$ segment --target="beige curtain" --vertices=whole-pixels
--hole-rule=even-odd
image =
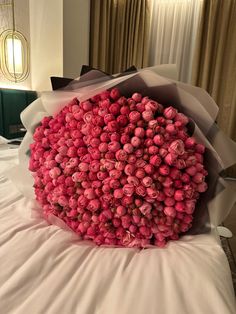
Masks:
[[[120,72],[133,65],[139,68],[147,66],[148,58],[148,43],[150,16],[150,7],[149,0],[91,0],[90,38],[90,65],[94,67],[107,72],[111,74]]]
[[[219,106],[219,114],[217,122],[223,131],[234,140],[236,140],[236,0],[204,0],[203,12],[201,20],[193,68],[193,84],[201,87],[207,90]],[[236,176],[236,167],[231,167],[227,173],[231,176]]]

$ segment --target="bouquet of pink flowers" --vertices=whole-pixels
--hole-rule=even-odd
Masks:
[[[216,112],[213,101],[206,93],[199,90],[200,97],[208,106],[203,105],[183,89],[191,89],[186,85],[182,85],[182,89],[177,89],[175,84],[166,80],[147,70],[139,72],[116,78],[110,78],[98,71],[91,71],[77,80],[71,82],[66,88],[43,95],[41,101],[46,104],[47,114],[38,115],[39,126],[31,123],[29,169],[33,175],[36,199],[43,211],[43,215],[50,221],[51,217],[59,218],[82,239],[91,240],[98,245],[115,245],[129,247],[147,247],[151,245],[162,247],[170,240],[176,240],[189,230],[193,233],[208,231],[210,219],[210,207],[206,207],[219,193],[219,186],[223,187],[219,172],[234,162],[234,145],[227,139],[227,154],[220,158],[216,147],[212,146],[209,141],[220,132],[214,124]],[[23,122],[29,120],[27,110],[22,117]],[[27,136],[22,151],[29,143]]]

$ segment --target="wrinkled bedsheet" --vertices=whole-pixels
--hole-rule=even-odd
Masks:
[[[34,201],[26,199],[14,186],[12,182],[5,177],[4,172],[17,162],[17,149],[4,149],[0,148],[0,301],[0,313],[5,314],[95,314],[236,314],[234,293],[229,265],[216,232],[210,234],[193,236],[185,236],[180,241],[170,242],[165,249],[153,248],[143,250],[122,248],[96,247],[88,243],[80,242],[71,232],[63,230],[56,226],[48,225],[46,221],[31,217],[31,209],[36,207]],[[24,176],[21,183],[24,184]]]

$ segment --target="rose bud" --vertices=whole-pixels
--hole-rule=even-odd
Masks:
[[[129,154],[130,154],[134,151],[134,147],[131,145],[133,144],[127,143],[125,145],[124,143],[123,150],[125,151]]]
[[[94,126],[91,131],[92,136],[95,137],[99,137],[100,136],[102,132],[102,128],[99,126]]]
[[[161,147],[159,150],[159,153],[160,157],[165,158],[163,157],[167,157],[165,156],[169,153],[168,152],[165,148]]]
[[[156,155],[157,154],[159,150],[157,146],[151,145],[153,146],[149,146],[148,149],[148,153],[151,155]]]
[[[181,177],[181,181],[185,183],[189,183],[191,179],[190,180],[190,176],[186,173],[183,173]]]
[[[193,149],[196,143],[196,142],[195,138],[191,137],[188,137],[185,141],[185,147],[191,149]]]
[[[175,203],[175,207],[176,211],[180,212],[181,213],[185,211],[185,203],[182,201],[178,201]]]
[[[118,100],[116,99],[120,98],[120,93],[118,89],[117,88],[113,88],[110,93],[110,97],[114,100]]]
[[[98,149],[101,153],[104,153],[108,151],[108,144],[104,142],[103,142],[99,144]]]
[[[153,174],[154,172],[154,166],[150,164],[146,164],[144,167],[144,171],[148,174]]]
[[[155,144],[158,146],[162,146],[164,143],[164,137],[160,134],[156,134],[158,135],[155,135],[153,139]]]
[[[160,157],[158,155],[154,155],[152,156],[151,156],[149,161],[151,165],[158,167],[159,167],[162,161]]]
[[[200,154],[204,154],[205,150],[205,146],[202,144],[196,144],[195,149],[196,152]]]
[[[174,167],[169,169],[171,170],[170,171],[169,176],[173,179],[179,179],[181,175],[181,171],[178,169]]]
[[[177,113],[177,110],[171,106],[170,106],[166,108],[165,108],[163,112],[163,116],[164,114],[165,118],[170,119],[176,118],[175,117]]]
[[[135,93],[132,95],[132,99],[136,102],[140,102],[142,99],[142,95],[139,93]]]
[[[109,134],[107,132],[103,132],[100,136],[101,143],[102,142],[109,142],[110,140]]]
[[[203,182],[197,185],[197,191],[200,193],[202,193],[206,191],[208,187],[207,183],[205,182]]]
[[[164,212],[166,215],[174,218],[176,215],[176,211],[174,207],[170,206],[165,206],[164,208]]]
[[[153,145],[154,144],[152,139],[148,138],[144,141],[144,143],[145,147],[149,147]]]
[[[120,138],[121,145],[122,143],[123,145],[130,142],[130,138],[129,135],[125,134],[122,134]]]
[[[188,175],[193,176],[197,173],[197,170],[195,166],[192,166],[185,169],[185,170]]]
[[[172,124],[168,124],[165,129],[166,129],[166,132],[171,135],[173,135],[177,133],[176,127]]]
[[[115,189],[113,193],[114,198],[118,199],[122,198],[124,194],[122,189],[118,188],[120,189]]]
[[[151,188],[147,188],[146,190],[149,197],[152,198],[157,198],[158,194],[158,191],[154,190],[156,189]]]
[[[154,116],[153,117],[153,112],[150,110],[146,110],[142,112],[142,116],[145,121],[148,121],[153,120]]]
[[[147,164],[146,161],[145,161],[142,159],[137,159],[136,163],[135,164],[136,167],[138,168],[142,168]]]
[[[171,178],[167,177],[163,179],[165,180],[162,182],[162,185],[167,188],[171,187],[173,184],[173,180]]]
[[[163,164],[159,167],[159,171],[160,175],[165,176],[167,176],[169,174],[170,170],[169,166],[164,164]]]
[[[139,147],[141,143],[141,141],[139,137],[134,136],[134,137],[131,138],[131,143],[133,147]]]
[[[108,122],[107,127],[108,131],[111,132],[115,132],[119,129],[119,125],[118,125],[117,121],[113,120],[115,121],[112,121]]]
[[[136,186],[135,191],[136,194],[142,197],[144,197],[145,196],[147,192],[146,193],[146,188],[144,186],[140,185],[138,186]]]
[[[140,112],[141,113],[145,111],[145,105],[142,103],[137,103],[136,108],[136,110]],[[141,119],[140,121],[142,121]]]
[[[131,164],[135,164],[135,163],[137,159],[135,155],[129,155],[128,158],[128,163]]]
[[[184,160],[182,159],[177,159],[175,162],[175,167],[178,169],[184,169],[186,166],[186,164]]]
[[[97,138],[93,138],[91,139],[89,144],[93,147],[95,148],[99,146],[100,142],[101,141]]]
[[[92,199],[94,200],[90,200],[87,206],[87,208],[88,210],[93,212],[99,209],[100,207],[100,201],[97,199]]]
[[[173,154],[179,155],[183,155],[185,151],[184,148],[184,144],[182,140],[176,140],[172,142],[171,142],[169,146],[168,151]]]
[[[120,109],[120,113],[123,115],[127,115],[131,112],[130,111],[129,107],[124,105],[124,107],[123,105]]]
[[[154,138],[155,132],[151,129],[147,129],[146,132],[146,137],[149,138]]]
[[[137,123],[140,119],[141,115],[140,112],[136,111],[132,111],[131,113],[130,111],[129,118],[130,122],[133,123]]]
[[[130,196],[133,194],[135,189],[133,185],[131,184],[125,184],[123,187],[123,191],[125,195]]]
[[[187,200],[183,203],[185,203],[185,210],[187,214],[192,214],[194,212],[196,204],[196,201],[192,200]]]
[[[127,206],[127,205],[131,205],[133,202],[133,196],[127,196],[127,195],[123,197],[122,200],[122,205]]]
[[[194,175],[192,180],[194,180],[192,181],[198,184],[202,183],[203,181],[204,183],[205,177],[202,173],[197,172],[199,173],[197,173]]]
[[[109,171],[115,168],[115,162],[110,160],[106,160],[106,158],[103,164],[104,168]]]
[[[128,122],[128,118],[124,115],[120,115],[117,117],[117,121],[119,125],[123,127],[127,125],[129,121]]]
[[[198,153],[195,153],[195,156],[197,160],[197,162],[202,164],[203,162],[203,155]]]
[[[165,201],[164,199],[164,204],[167,206],[174,206],[175,202],[175,199],[172,197],[166,197]]]
[[[107,159],[111,160],[115,159],[115,153],[111,152],[109,152],[109,151],[105,153],[104,158]]]
[[[186,161],[186,165],[187,167],[196,165],[197,161],[196,156],[194,155],[190,155],[192,156],[187,157]]]
[[[181,113],[177,113],[174,119],[176,121],[182,122],[180,123],[183,125],[185,125],[189,123],[189,121],[188,117]]]
[[[134,186],[138,186],[139,184],[139,179],[137,177],[133,176],[128,176],[127,181],[129,184],[133,184]]]
[[[170,165],[174,165],[175,160],[176,162],[177,156],[177,155],[172,153],[168,153],[165,157],[164,160],[166,164],[172,166]]]
[[[84,196],[88,199],[91,200],[96,198],[96,196],[93,189],[91,188],[86,188],[84,192]]]
[[[139,209],[142,214],[145,215],[149,214],[151,211],[152,207],[149,203],[145,202],[140,206],[140,207]]]
[[[140,168],[138,168],[135,173],[135,176],[139,179],[140,179],[144,178],[146,174],[145,173],[144,169]]]
[[[120,105],[117,103],[112,103],[109,108],[110,113],[116,115],[118,115],[120,112]]]
[[[152,129],[154,128],[158,125],[157,120],[153,119],[155,120],[151,120],[148,122],[148,126],[151,130]]]
[[[128,155],[127,154],[124,150],[121,149],[119,150],[115,153],[116,159],[120,161],[124,161],[127,160]]]
[[[134,174],[135,170],[136,169],[134,165],[130,164],[127,164],[124,169],[125,174],[129,176],[132,176]]]
[[[167,188],[164,188],[163,190],[166,196],[171,197],[174,195],[175,189],[171,187]]]
[[[193,216],[191,215],[185,215],[183,219],[183,220],[186,224],[190,224],[192,222],[193,218]]]
[[[143,128],[139,127],[137,127],[134,131],[135,136],[141,138],[143,138],[145,135],[145,130]]]
[[[89,165],[89,170],[93,172],[98,172],[100,169],[100,162],[97,160],[93,160]]]
[[[116,189],[120,187],[120,183],[119,180],[115,179],[111,179],[109,183],[110,188],[115,189]]]
[[[155,113],[158,109],[159,105],[156,101],[150,100],[145,104],[145,108],[147,111],[150,110]]]
[[[139,158],[143,156],[144,150],[142,149],[136,149],[135,154],[136,157]]]
[[[89,170],[89,164],[84,162],[82,162],[78,165],[78,169],[83,172],[85,172]]]
[[[119,142],[115,141],[113,141],[109,143],[108,146],[108,150],[112,152],[117,152],[120,148],[121,147]]]
[[[112,221],[113,226],[116,228],[120,226],[121,224],[121,222],[119,218],[113,218]]]
[[[153,183],[153,181],[151,177],[144,177],[141,182],[143,182],[141,183],[145,186],[143,187],[150,187]]]
[[[182,190],[176,190],[174,194],[174,199],[177,201],[183,201],[185,197],[184,191]]]
[[[111,178],[115,179],[119,179],[121,177],[122,173],[122,172],[116,169],[114,169],[109,172],[111,173],[109,173]]]
[[[115,120],[115,116],[113,114],[109,113],[107,114],[105,114],[104,117],[104,121],[106,125],[110,122],[114,120]]]

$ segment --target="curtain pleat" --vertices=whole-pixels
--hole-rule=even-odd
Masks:
[[[147,66],[148,62],[148,43],[149,37],[150,9],[149,0],[91,0],[90,38],[90,65],[104,71],[111,73],[118,73],[133,65],[139,68]]]
[[[191,79],[191,72],[193,55],[197,31],[198,29],[199,19],[202,9],[202,0],[168,0],[152,0],[152,8],[151,29],[149,51],[149,66],[152,66],[160,64],[176,64],[179,74],[179,80],[190,83]]]
[[[219,114],[217,122],[223,131],[234,140],[236,140],[236,0],[205,0],[198,36],[198,44],[196,50],[193,66],[193,74],[192,83],[207,90],[214,99],[219,107]],[[236,176],[236,167],[233,167],[228,174],[232,176]]]

